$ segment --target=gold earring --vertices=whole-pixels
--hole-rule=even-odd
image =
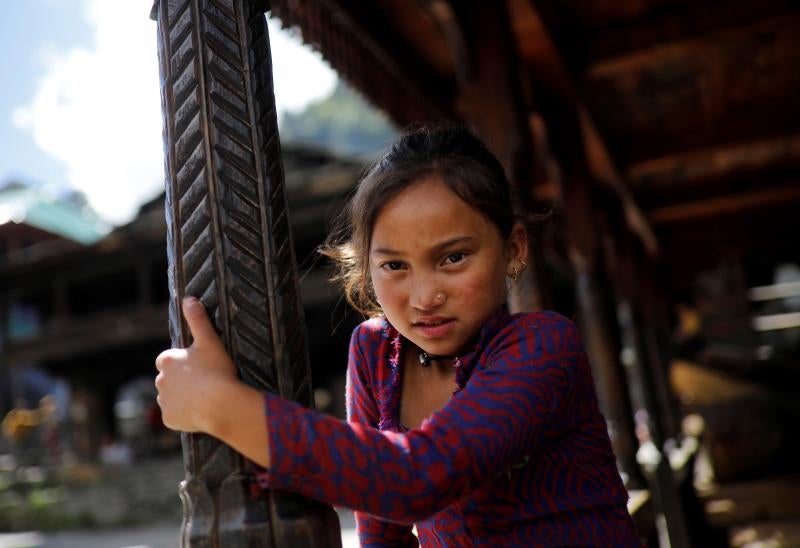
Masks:
[[[521,271],[524,271],[526,269],[527,265],[526,261],[523,258],[521,261]]]
[[[513,266],[512,268],[513,272],[511,275],[512,280],[515,282],[516,282],[519,274],[519,272],[516,266]]]

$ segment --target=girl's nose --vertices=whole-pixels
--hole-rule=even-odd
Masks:
[[[446,293],[432,284],[420,284],[414,289],[411,299],[411,305],[420,310],[429,310],[437,308],[446,302]]]

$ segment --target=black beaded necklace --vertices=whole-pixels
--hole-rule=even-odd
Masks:
[[[426,367],[430,367],[432,361],[439,360],[453,360],[459,358],[456,356],[436,355],[430,354],[421,350],[419,356],[419,361],[421,366]]]

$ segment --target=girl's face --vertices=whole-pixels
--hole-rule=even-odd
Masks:
[[[373,229],[369,255],[371,279],[377,299],[390,323],[404,336],[426,352],[437,355],[458,355],[470,350],[469,344],[484,324],[500,307],[505,300],[505,279],[515,266],[519,269],[527,254],[527,238],[521,225],[515,226],[508,240],[504,241],[498,228],[485,216],[462,200],[445,186],[438,177],[432,176],[410,186],[387,204],[378,215]]]

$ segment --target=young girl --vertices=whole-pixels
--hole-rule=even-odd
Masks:
[[[507,288],[527,266],[527,235],[523,224],[514,221],[509,187],[500,164],[476,138],[463,128],[420,129],[404,135],[362,180],[351,204],[351,230],[346,243],[325,250],[340,263],[348,301],[371,318],[354,329],[349,350],[346,423],[242,384],[201,304],[192,298],[184,301],[184,312],[194,338],[191,348],[167,350],[155,361],[160,372],[156,380],[165,424],[176,430],[205,432],[217,437],[266,469],[258,478],[263,487],[283,489],[356,510],[357,529],[363,545],[418,545],[411,528],[415,524],[422,546],[512,546],[638,545],[635,529],[626,508],[627,495],[616,468],[604,418],[599,411],[590,369],[575,324],[552,311],[510,315],[505,306]]]

